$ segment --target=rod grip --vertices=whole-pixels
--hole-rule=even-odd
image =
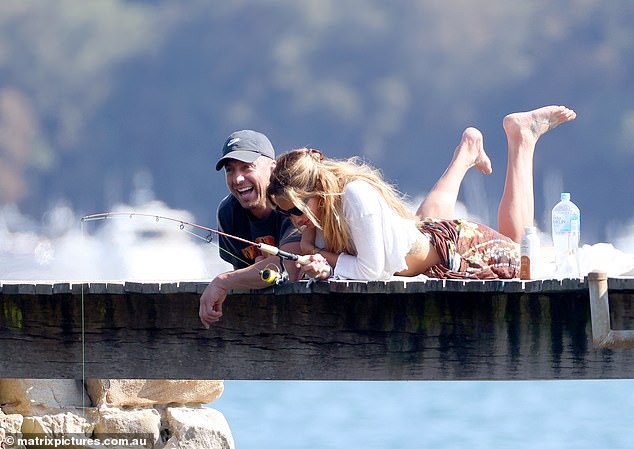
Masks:
[[[296,261],[301,257],[296,254],[290,253],[282,250],[274,246],[262,243],[260,243],[259,248],[260,250],[271,255],[278,256],[282,258],[282,259]],[[309,262],[303,263],[305,264]]]
[[[281,257],[283,259],[288,260],[295,261],[301,265],[307,265],[311,262],[310,255],[304,255],[302,256],[284,251],[274,246],[262,243],[259,244],[259,249],[264,252],[272,255]]]
[[[271,255],[278,255],[278,254],[281,250],[274,246],[262,243],[261,242],[258,246],[258,247],[261,251]]]
[[[310,255],[302,255],[304,256],[299,256],[296,261],[301,265],[307,265],[311,262],[310,259]]]

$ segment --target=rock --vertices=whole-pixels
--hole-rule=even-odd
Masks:
[[[7,437],[11,442],[11,439],[20,438],[23,436],[21,430],[23,419],[22,415],[16,414],[6,415],[0,409],[0,441],[7,443]],[[22,445],[18,445],[14,439],[13,441],[12,449],[27,449]]]
[[[25,419],[20,415],[16,414],[12,415],[6,415],[0,410],[0,429],[3,429],[5,436],[11,436],[15,438],[22,438],[22,423]],[[22,446],[18,446],[19,449],[22,449]]]
[[[19,414],[11,414],[7,415],[0,411],[0,428],[3,428],[7,434],[18,435],[21,431],[23,420],[23,416]]]
[[[39,416],[31,416],[25,417],[22,426],[22,433],[26,435],[29,434],[34,434],[54,436],[64,436],[71,435],[90,436],[94,428],[94,424],[86,419],[86,418],[70,412]]]
[[[224,382],[220,380],[158,380],[136,379],[88,379],[86,385],[90,396],[96,406],[104,405],[133,407],[159,405],[180,404],[207,404],[213,402],[221,396],[224,390]]]
[[[73,380],[52,380],[0,379],[0,426],[10,435],[27,438],[77,438],[69,447],[76,449],[92,449],[96,447],[90,438],[115,438],[120,441],[113,447],[135,449],[144,448],[159,448],[166,442],[164,448],[234,449],[234,443],[228,423],[220,412],[200,406],[214,401],[223,394],[224,381],[156,380],[90,380],[86,382],[89,395],[84,391],[82,382]],[[122,439],[126,439],[131,443],[123,444]]]
[[[166,419],[171,435],[163,449],[188,449],[192,448],[201,449],[235,449],[234,441],[228,424],[224,416],[217,410],[206,408],[171,407],[166,409]]]
[[[62,409],[80,409],[84,406],[90,406],[91,402],[83,387],[82,381],[67,379],[0,379],[0,403],[5,413],[15,413],[27,416],[56,414]]]
[[[161,417],[159,412],[154,409],[127,409],[125,410],[103,406],[98,409],[94,431],[95,437],[109,436],[115,438],[148,438],[147,445],[143,446],[136,445],[135,448],[144,447],[152,448],[159,442],[161,426]]]

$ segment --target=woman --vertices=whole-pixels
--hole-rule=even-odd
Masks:
[[[548,106],[533,111],[510,114],[504,118],[504,127],[508,141],[509,158],[503,195],[498,214],[498,232],[484,225],[464,220],[450,220],[462,180],[469,169],[475,166],[485,173],[491,173],[490,162],[483,148],[481,133],[473,127],[466,130],[449,166],[415,215],[410,213],[396,190],[382,179],[378,171],[354,158],[344,161],[325,159],[319,151],[305,148],[291,151],[279,157],[267,193],[279,210],[287,212],[296,226],[303,232],[302,247],[313,254],[310,264],[301,269],[313,278],[327,278],[332,272],[341,278],[371,280],[386,279],[393,275],[412,276],[423,274],[431,277],[488,279],[517,277],[519,270],[518,243],[525,226],[533,225],[534,202],[533,191],[533,156],[536,142],[545,133],[560,124],[576,117],[575,112],[562,106]],[[323,236],[323,242],[314,239],[317,228]]]

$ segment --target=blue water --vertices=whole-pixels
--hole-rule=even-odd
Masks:
[[[226,381],[224,395],[209,406],[222,412],[230,425],[237,449],[405,449],[414,448],[455,449],[528,448],[535,449],[564,448],[613,449],[634,447],[634,381],[599,381],[425,382],[298,382],[276,381]]]

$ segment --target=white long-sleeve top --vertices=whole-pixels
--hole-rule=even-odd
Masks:
[[[367,182],[360,180],[348,183],[344,188],[342,201],[344,217],[350,229],[351,235],[357,252],[356,256],[343,253],[339,255],[334,272],[335,276],[346,279],[369,280],[384,280],[407,268],[405,258],[412,246],[421,235],[414,220],[404,218],[391,208],[379,192]]]

